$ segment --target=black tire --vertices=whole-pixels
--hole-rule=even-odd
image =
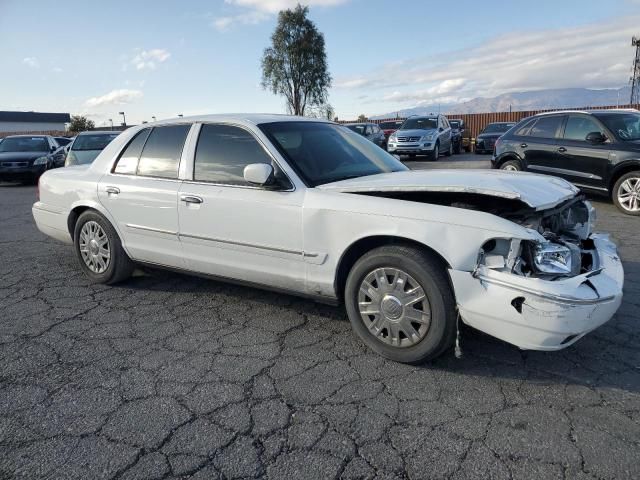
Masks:
[[[412,153],[408,154],[408,157],[413,160],[414,159],[416,158],[416,154]]]
[[[440,152],[439,148],[440,148],[439,142],[436,142],[433,152],[430,155],[431,160],[436,161],[438,161]]]
[[[113,284],[123,281],[129,278],[133,272],[135,266],[122,247],[121,241],[117,233],[109,221],[99,213],[93,210],[88,210],[81,214],[76,223],[74,230],[74,250],[83,271],[92,283]],[[80,248],[80,236],[83,226],[89,222],[95,222],[101,227],[108,240],[108,249],[110,253],[110,257],[106,269],[101,272],[96,272],[91,270],[83,258]]]
[[[368,347],[385,358],[402,363],[416,364],[436,358],[453,345],[456,328],[456,303],[443,265],[431,255],[413,246],[390,245],[377,248],[363,255],[353,266],[348,276],[344,294],[346,308],[353,330]],[[410,346],[392,346],[376,338],[365,325],[360,313],[358,296],[362,282],[372,271],[380,267],[400,269],[413,277],[423,289],[430,306],[431,316],[430,324],[426,333],[418,342]]]
[[[611,195],[612,200],[616,207],[622,212],[628,215],[636,216],[640,216],[640,193],[637,189],[640,184],[640,171],[632,171],[621,176],[615,183],[612,190]],[[623,184],[628,181],[631,181],[636,188],[635,191],[635,199],[634,204],[630,203],[628,206],[621,203],[620,195],[626,191],[622,189]]]
[[[471,152],[471,148],[470,146],[466,146],[465,148],[464,146],[464,150],[466,153],[470,153]]]
[[[507,161],[502,163],[499,168],[502,170],[513,171],[522,171],[523,169],[521,162],[517,160],[509,160]]]
[[[455,154],[460,154],[462,153],[462,149],[460,141],[455,144],[454,151]]]

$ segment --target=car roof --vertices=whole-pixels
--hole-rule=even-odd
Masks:
[[[257,113],[250,114],[236,113],[228,114],[216,114],[179,117],[156,121],[141,125],[139,127],[150,127],[168,124],[203,122],[224,122],[256,125],[277,122],[299,122],[334,123],[327,120],[316,118],[279,114]]]
[[[369,122],[354,122],[352,123],[347,123],[343,125],[346,126],[356,126],[363,125],[361,126],[370,125],[376,125],[375,123]]]
[[[21,138],[19,137],[26,138],[41,137],[45,138],[50,137],[50,135],[42,134],[35,134],[31,135],[27,134],[21,134],[17,135],[9,135],[3,138]]]
[[[91,135],[113,135],[113,134],[117,135],[121,133],[120,131],[84,131],[78,133],[78,136]]]

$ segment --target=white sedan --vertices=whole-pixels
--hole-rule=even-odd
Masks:
[[[49,171],[41,177],[33,215],[41,232],[73,245],[81,267],[91,281],[110,284],[127,280],[137,264],[164,267],[311,297],[324,302],[344,303],[354,331],[375,352],[401,362],[420,362],[438,356],[453,346],[458,320],[523,349],[556,350],[566,347],[613,317],[621,302],[624,273],[616,249],[606,236],[592,233],[593,210],[574,187],[562,179],[525,173],[497,171],[409,171],[401,162],[364,138],[339,125],[318,120],[274,115],[218,115],[176,119],[130,128],[110,143],[92,164]]]

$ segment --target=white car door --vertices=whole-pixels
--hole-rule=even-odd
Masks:
[[[305,266],[303,253],[302,208],[304,192],[296,190],[261,142],[247,129],[238,125],[220,124],[202,124],[193,159],[192,180],[184,180],[179,193],[179,234],[188,268],[202,273],[285,289],[305,292]],[[260,187],[247,184],[243,177],[244,166],[254,163],[268,163],[275,166],[280,187]]]
[[[121,154],[112,172],[101,178],[98,187],[98,195],[101,202],[115,221],[118,229],[123,238],[124,247],[134,260],[181,268],[185,266],[181,253],[178,231],[178,194],[181,182],[178,178],[178,170],[184,144],[191,125],[182,124],[150,128],[142,130],[135,136]]]

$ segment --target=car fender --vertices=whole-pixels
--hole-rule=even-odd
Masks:
[[[623,161],[612,166],[609,173],[608,184],[609,189],[612,189],[617,177],[618,177],[622,174],[635,170],[640,170],[640,157],[635,158],[631,158]]]

